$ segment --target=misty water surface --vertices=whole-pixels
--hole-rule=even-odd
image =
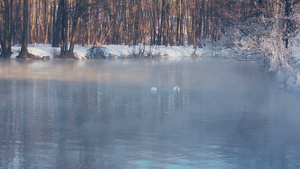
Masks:
[[[0,61],[0,168],[27,168],[31,169],[42,168],[165,168],[175,169],[188,168],[226,168],[230,169],[251,168],[270,168],[275,169],[300,168],[300,116],[299,95],[278,89],[276,82],[256,70],[254,64],[250,63],[227,61],[174,62],[162,63],[147,60],[97,61],[74,61],[54,60],[49,62],[29,61],[24,62],[10,61]],[[179,93],[171,90],[176,84],[181,88]],[[150,89],[153,85],[159,89],[156,93],[151,93]]]

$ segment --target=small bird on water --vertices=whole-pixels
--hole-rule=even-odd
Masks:
[[[174,92],[179,92],[180,90],[179,86],[177,84],[173,89]]]
[[[151,92],[155,93],[156,91],[157,93],[157,88],[156,87],[152,87],[151,90]]]

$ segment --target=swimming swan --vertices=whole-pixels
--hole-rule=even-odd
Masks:
[[[180,90],[180,89],[177,84],[173,89],[174,92],[179,92]]]
[[[156,87],[152,87],[151,90],[151,92],[157,92],[157,88]]]

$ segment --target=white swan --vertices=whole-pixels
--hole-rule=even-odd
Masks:
[[[152,87],[151,90],[151,92],[155,93],[156,91],[157,93],[157,88],[156,87]]]
[[[179,92],[180,90],[180,89],[177,84],[173,89],[174,92]]]

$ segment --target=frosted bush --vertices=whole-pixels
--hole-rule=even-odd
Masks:
[[[106,51],[106,48],[104,47],[100,47],[95,46],[91,47],[91,48],[87,50],[86,58],[91,59],[96,59],[107,58],[107,54],[108,55]]]
[[[260,47],[262,52],[266,55],[270,62],[270,71],[276,71],[282,69],[291,69],[291,68],[288,62],[289,62],[288,56],[289,58],[289,52],[285,46],[282,40],[278,36],[276,33],[276,31],[271,31],[270,34],[270,36],[262,38],[261,40]]]
[[[242,37],[235,41],[236,47],[240,55],[245,56],[247,60],[251,60],[264,59],[264,63],[267,63],[266,67],[268,68],[270,72],[276,72],[282,70],[290,70],[291,68],[290,63],[291,59],[290,52],[286,47],[282,39],[283,35],[283,31],[279,23],[280,19],[276,18],[268,19],[261,17],[262,18],[258,21],[259,23],[256,28],[248,31],[252,33],[247,35],[243,35]],[[261,55],[259,58],[257,54]]]

